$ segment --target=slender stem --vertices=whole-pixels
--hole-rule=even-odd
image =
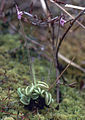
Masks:
[[[73,25],[80,16],[82,16],[85,11],[84,9],[83,11],[79,13],[71,23],[68,28],[65,32],[60,40],[59,45],[58,43],[58,47],[56,53],[56,58],[58,58],[58,53],[63,40],[64,40],[65,37]]]
[[[32,68],[33,80],[34,85],[36,85],[36,80],[34,67],[33,62],[32,63]]]
[[[82,7],[69,4],[66,4],[65,7],[74,8],[75,9],[84,10],[85,8],[85,7]]]
[[[52,89],[61,77],[68,68],[73,60],[74,60],[74,56],[72,60],[69,64],[68,64],[62,72],[57,78],[54,82],[50,87],[48,90],[49,91]]]
[[[19,20],[22,34],[23,34],[24,42],[25,46],[27,50],[29,63],[31,64],[29,64],[30,66],[30,73],[32,77],[33,81],[33,84],[36,84],[35,76],[35,72],[34,72],[31,58],[29,48],[26,37],[25,36],[24,28],[21,20]]]
[[[58,7],[69,16],[73,19],[76,19],[68,12],[61,6],[53,0],[48,0],[52,3],[53,3]],[[85,26],[82,24],[77,20],[76,21],[81,27],[85,29]]]

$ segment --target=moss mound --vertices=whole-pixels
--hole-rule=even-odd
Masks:
[[[64,86],[62,86],[60,87],[61,91],[62,101],[59,105],[55,102],[54,101],[53,105],[48,108],[45,108],[41,110],[35,110],[31,112],[26,109],[24,109],[24,106],[20,103],[19,98],[16,91],[18,87],[25,87],[31,83],[32,81],[30,75],[30,67],[28,62],[26,58],[27,58],[24,50],[19,41],[20,37],[17,35],[13,35],[6,34],[8,35],[0,35],[0,119],[8,117],[12,117],[17,120],[17,119],[34,120],[85,120],[85,95],[82,91],[81,93],[77,88],[71,88]],[[48,79],[48,70],[50,67],[50,63],[44,59],[38,59],[38,57],[33,58],[35,59],[34,65],[35,65],[36,76],[38,80],[42,80],[46,81],[49,85],[55,80],[55,71],[53,67],[51,68],[53,69],[50,75],[50,81],[46,80]],[[9,51],[11,51],[16,48],[20,48],[17,53],[11,55],[10,56]],[[56,99],[55,90],[55,86],[51,91],[54,97],[54,99]],[[67,79],[69,79],[69,75],[67,72]],[[75,78],[73,80],[69,80],[70,82],[74,80]]]

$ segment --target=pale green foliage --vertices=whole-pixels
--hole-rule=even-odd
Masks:
[[[47,91],[49,87],[45,82],[39,81],[36,82],[35,73],[34,67],[32,63],[32,69],[33,79],[33,83],[29,86],[28,86],[24,89],[18,88],[18,93],[20,97],[20,101],[25,105],[29,105],[30,103],[31,98],[32,100],[36,100],[40,97],[45,99],[45,103],[46,105],[50,105],[53,101],[51,93],[50,93]]]
[[[49,87],[45,82],[39,81],[35,84],[32,83],[29,87],[28,85],[25,89],[23,88],[24,89],[18,88],[18,92],[20,99],[21,102],[25,105],[29,105],[30,103],[31,98],[32,100],[36,100],[40,97],[45,99],[45,103],[46,105],[50,105],[53,101],[53,99],[51,93],[50,93],[47,91]]]

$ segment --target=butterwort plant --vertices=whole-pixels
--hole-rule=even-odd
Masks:
[[[32,83],[24,89],[25,88],[18,88],[18,90],[17,91],[20,98],[20,102],[24,104],[24,105],[28,105],[32,103],[30,102],[33,101],[37,102],[39,98],[44,99],[46,105],[49,106],[52,102],[53,104],[53,100],[54,101],[50,92],[48,92],[49,87],[48,84],[44,83],[46,82],[40,81],[36,81],[34,68],[32,65],[33,79],[34,77],[33,82],[34,83]]]

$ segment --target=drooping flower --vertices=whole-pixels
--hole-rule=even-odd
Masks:
[[[17,15],[19,20],[20,20],[23,14],[23,12],[21,11],[19,11],[19,9],[17,5],[16,4]]]
[[[61,26],[64,26],[65,22],[66,24],[66,20],[64,20],[61,16],[60,22]]]

